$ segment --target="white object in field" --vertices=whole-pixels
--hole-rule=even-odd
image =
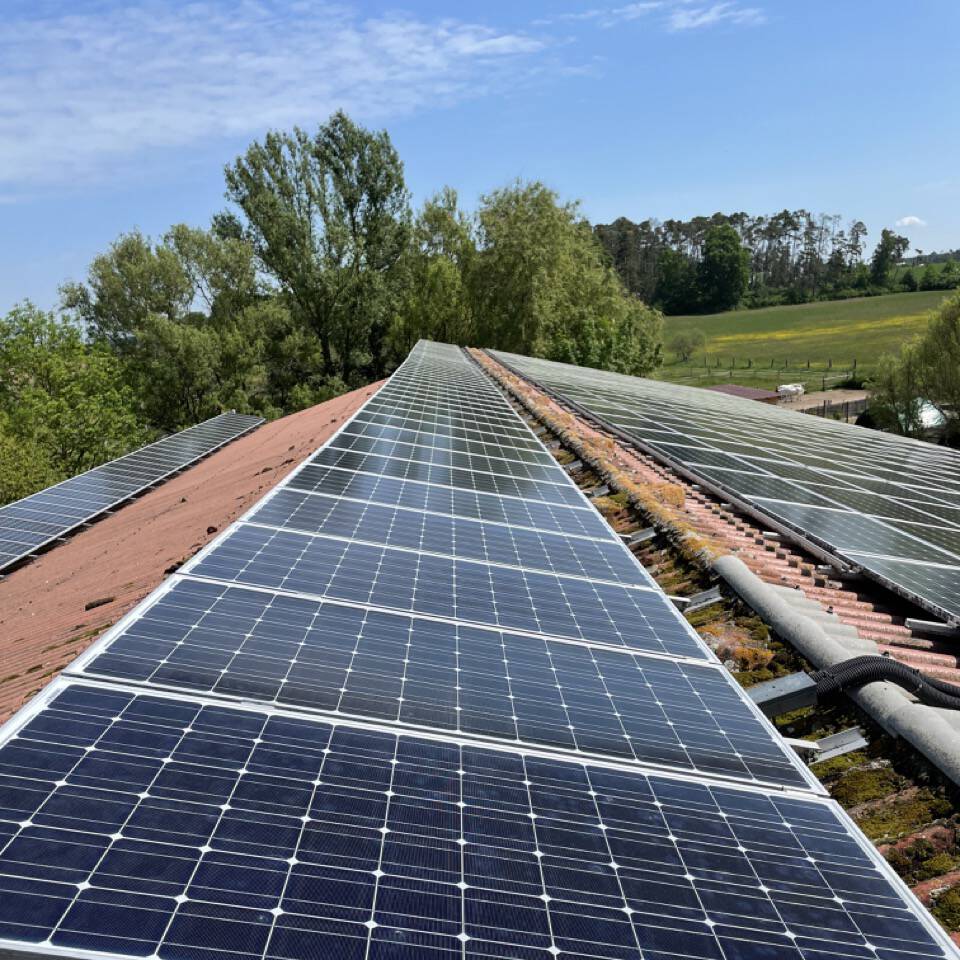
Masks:
[[[803,396],[805,391],[803,383],[793,383],[791,384],[782,384],[777,387],[777,391],[781,399],[789,400],[794,399],[798,399]]]

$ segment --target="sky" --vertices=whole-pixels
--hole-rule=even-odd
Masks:
[[[224,206],[223,167],[269,129],[314,128],[340,107],[366,126],[388,130],[404,162],[407,181],[416,204],[444,185],[456,187],[468,209],[486,192],[519,177],[545,181],[565,199],[578,199],[590,221],[682,217],[740,210],[756,214],[797,207],[864,220],[874,243],[882,226],[898,229],[923,251],[960,248],[960,125],[955,122],[960,80],[956,65],[960,2],[946,0],[657,0],[629,3],[594,0],[487,0],[327,3],[316,0],[3,0],[0,9],[0,313],[27,297],[45,309],[55,307],[61,282],[83,279],[91,258],[134,227],[157,239],[175,222],[203,226]]]

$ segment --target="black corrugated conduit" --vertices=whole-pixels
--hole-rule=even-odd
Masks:
[[[953,709],[960,709],[960,687],[926,675],[917,670],[889,657],[878,655],[866,655],[849,659],[812,673],[811,678],[816,684],[816,693],[818,700],[823,700],[851,688],[857,688],[873,682],[886,681],[896,684],[910,693],[923,703],[933,707]]]

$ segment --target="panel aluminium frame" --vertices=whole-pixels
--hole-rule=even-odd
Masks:
[[[458,737],[477,746],[501,744],[509,748],[514,742],[479,734],[460,734],[437,727],[413,724],[406,720],[391,721],[302,706],[269,706],[241,694],[203,693],[170,684],[142,683],[105,677],[89,668],[130,625],[138,621],[179,583],[185,581],[214,583],[269,596],[278,596],[277,592],[267,588],[188,577],[177,573],[168,578],[145,599],[121,618],[85,651],[65,668],[64,676],[79,681],[137,687],[148,691],[162,690],[188,699],[198,697],[212,703],[233,703],[242,706],[260,703],[261,707],[280,713],[295,712],[301,715],[329,721],[340,719],[357,727],[430,733],[440,738]],[[508,633],[513,636],[590,649],[648,660],[689,665],[693,667],[713,670],[736,692],[761,729],[777,744],[783,740],[778,730],[751,698],[745,695],[727,671],[717,662],[675,656],[599,643],[552,637],[518,630],[505,631],[498,627],[473,624],[462,625],[493,634]],[[826,788],[790,748],[785,745],[784,755],[806,782],[809,790],[786,787],[771,782],[766,785],[769,790],[805,796],[829,796]],[[528,748],[543,756],[592,763],[605,755],[579,749],[557,748],[527,744]],[[282,595],[335,606],[381,612],[383,608],[337,600],[317,601],[314,597],[289,592]],[[744,784],[744,779],[715,774],[689,774],[691,779],[704,778],[726,784]],[[420,614],[408,614],[384,611],[417,620],[455,625],[461,622]],[[653,772],[676,772],[678,768],[649,762],[633,766]]]
[[[58,677],[24,707],[0,727],[0,750],[4,747],[63,692],[81,687],[177,702],[257,714],[267,717],[288,717],[295,720],[313,721],[319,718],[289,710],[278,711],[253,703],[233,704],[194,695],[186,697],[139,686]],[[960,960],[960,950],[837,803],[831,799],[803,794],[774,793],[773,796],[789,796],[829,812],[843,828],[894,895],[899,898],[908,914],[915,918],[947,960]],[[46,943],[33,944],[0,938],[0,960],[31,960],[38,957],[74,958],[78,960],[125,960],[130,954],[57,946]],[[475,744],[469,739],[411,731],[384,730],[392,735],[441,744],[449,744],[538,760],[557,761],[558,757],[510,744]],[[600,770],[654,777],[658,780],[684,784],[711,785],[709,781],[674,772],[646,771],[636,765],[590,760],[589,766]],[[767,798],[771,796],[770,790],[741,784],[717,784],[725,789],[744,794]],[[323,722],[333,728],[360,729],[354,723],[338,718],[324,718]]]
[[[163,472],[159,472],[146,483],[131,488],[122,495],[69,525],[65,525],[55,534],[38,541],[27,551],[20,553],[5,561],[0,561],[0,576],[5,569],[15,566],[47,548],[51,544],[68,536],[112,510],[128,502],[144,492],[214,453],[260,426],[266,421],[262,418],[250,418],[253,422],[200,453]],[[120,464],[127,458],[140,454],[183,434],[211,424],[227,414],[221,414],[176,434],[172,434],[160,440],[60,482],[12,503],[0,506],[0,518],[5,508],[27,503],[33,497],[67,486],[106,468]]]

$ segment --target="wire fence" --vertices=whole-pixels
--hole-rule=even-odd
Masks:
[[[825,401],[812,407],[803,408],[800,412],[821,417],[840,419],[848,421],[857,417],[868,409],[869,402],[868,398],[863,399],[833,402]]]
[[[665,365],[661,370],[661,376],[672,381],[688,383],[695,385],[731,381],[744,385],[766,386],[784,383],[803,383],[807,389],[827,389],[857,376],[857,359],[837,362],[832,359],[816,361],[808,360],[798,361],[788,357],[761,360],[708,355],[701,358]]]

